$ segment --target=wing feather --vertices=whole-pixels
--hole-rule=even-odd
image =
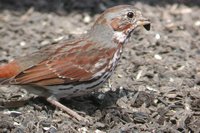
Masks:
[[[94,49],[90,48],[92,47],[91,42],[89,46],[89,43],[83,50],[83,47],[77,47],[77,50],[75,50],[74,46],[72,51],[70,51],[68,47],[67,51],[61,51],[57,50],[57,53],[53,53],[49,58],[34,66],[23,71],[19,74],[13,79],[13,84],[34,84],[44,86],[49,85],[64,84],[79,81],[86,81],[92,79],[95,74],[95,73],[102,72],[103,69],[107,69],[110,59],[111,61],[114,55],[117,50],[117,48],[109,48],[111,49],[106,48],[99,50],[98,48]]]

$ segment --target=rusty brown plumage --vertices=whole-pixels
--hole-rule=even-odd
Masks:
[[[3,79],[10,78],[17,75],[20,71],[21,67],[20,69],[20,65],[19,67],[18,64],[14,61],[11,62],[5,65],[0,66],[0,79],[3,78]]]

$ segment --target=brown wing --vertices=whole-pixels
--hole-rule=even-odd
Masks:
[[[88,45],[84,45],[71,48],[72,49],[66,48],[69,46],[63,47],[55,53],[55,54],[46,60],[30,68],[25,70],[16,76],[11,82],[11,83],[16,84],[34,84],[43,86],[48,85],[52,85],[61,84],[79,81],[86,81],[93,78],[95,75],[97,73],[107,69],[109,62],[113,57],[115,52],[116,52],[116,48],[109,49],[107,48],[101,49],[92,45],[95,45],[91,43],[86,44]]]

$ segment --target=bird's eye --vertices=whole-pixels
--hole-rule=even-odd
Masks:
[[[127,15],[128,18],[133,18],[134,17],[134,13],[132,12],[128,12]]]

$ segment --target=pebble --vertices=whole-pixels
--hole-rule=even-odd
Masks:
[[[26,42],[25,41],[21,41],[20,44],[20,46],[25,46],[26,44]]]
[[[90,23],[92,19],[91,18],[88,14],[84,16],[83,22],[86,23]]]
[[[78,131],[82,133],[87,133],[88,131],[89,130],[85,127],[81,127],[83,128],[79,128]]]
[[[200,20],[198,21],[196,21],[194,25],[196,26],[200,26]]]
[[[95,133],[107,133],[102,131],[101,131],[97,129],[96,131],[95,129]]]
[[[162,56],[161,56],[157,54],[156,55],[155,53],[154,58],[158,60],[162,60]]]
[[[155,36],[155,39],[158,40],[162,37],[159,36],[161,35],[157,33]]]

